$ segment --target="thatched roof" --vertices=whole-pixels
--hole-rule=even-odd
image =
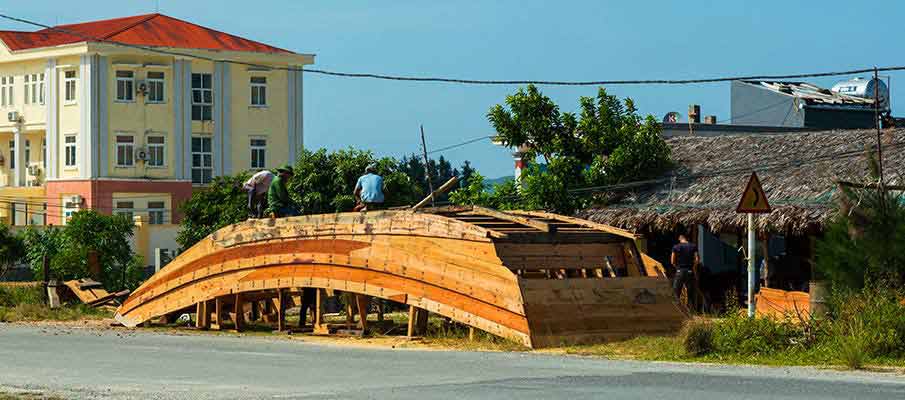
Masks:
[[[645,186],[638,186],[607,195],[620,199],[611,206],[589,208],[579,213],[582,217],[634,231],[672,231],[678,226],[708,225],[713,231],[733,232],[747,227],[746,215],[734,212],[751,170],[756,170],[774,211],[757,219],[758,230],[774,233],[801,234],[817,232],[836,210],[834,198],[838,190],[835,182],[839,180],[866,183],[869,176],[866,148],[876,148],[876,130],[837,130],[766,135],[739,135],[712,137],[678,137],[667,139],[676,167],[662,179]],[[891,129],[883,131],[883,164],[887,184],[902,184],[905,171],[905,129]]]

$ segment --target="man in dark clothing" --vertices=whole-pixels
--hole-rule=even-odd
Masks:
[[[277,169],[278,175],[272,180],[269,188],[267,197],[268,201],[268,214],[273,218],[280,218],[300,215],[298,211],[290,197],[287,186],[294,173],[292,166],[285,165]]]
[[[675,297],[679,300],[683,286],[687,289],[689,303],[691,303],[693,298],[693,283],[696,270],[700,261],[696,244],[688,241],[687,237],[684,234],[679,236],[679,243],[672,247],[671,262],[676,270],[673,286]]]

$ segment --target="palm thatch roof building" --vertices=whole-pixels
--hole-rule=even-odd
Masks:
[[[678,232],[690,232],[698,244],[704,266],[714,273],[727,272],[742,273],[744,257],[738,250],[742,244],[747,223],[746,215],[734,212],[751,172],[756,170],[774,212],[756,217],[758,235],[761,241],[757,258],[784,256],[790,276],[796,275],[799,282],[780,282],[779,287],[791,286],[797,288],[810,277],[814,240],[835,212],[839,181],[868,184],[870,175],[867,151],[876,149],[877,135],[876,130],[833,130],[761,135],[740,135],[709,137],[675,137],[667,139],[676,167],[662,178],[606,194],[613,199],[607,206],[594,207],[580,212],[580,217],[644,234],[649,238],[648,252],[667,265],[669,250]],[[881,134],[882,159],[886,184],[902,184],[905,177],[905,129],[888,129]]]
[[[774,211],[757,219],[758,231],[776,234],[808,235],[820,232],[824,223],[833,215],[835,209],[834,196],[838,189],[837,181],[868,183],[867,151],[876,149],[877,138],[875,130],[834,130],[783,134],[706,137],[676,137],[667,139],[676,167],[663,178],[649,184],[630,188],[613,195],[616,199],[612,205],[588,209],[581,213],[584,218],[638,232],[670,232],[681,226],[705,225],[715,232],[746,229],[746,217],[734,211],[751,171],[756,171]],[[881,137],[883,145],[882,159],[887,184],[900,184],[905,176],[905,129],[893,129],[884,131]]]

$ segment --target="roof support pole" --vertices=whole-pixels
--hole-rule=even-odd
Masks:
[[[755,275],[756,235],[755,237],[754,217],[754,213],[748,213],[748,258],[747,262],[748,272],[747,270],[748,278],[747,296],[748,300],[748,314],[749,318],[754,318],[756,306],[755,293],[755,286],[756,282]]]

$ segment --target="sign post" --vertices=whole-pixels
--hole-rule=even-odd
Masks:
[[[755,264],[756,244],[755,228],[754,224],[755,220],[755,214],[762,213],[769,213],[773,210],[770,206],[765,193],[755,172],[752,172],[741,198],[737,207],[737,213],[747,213],[748,249],[747,255],[748,279],[747,295],[748,303],[748,317],[754,317],[756,306],[755,296],[756,276]]]

